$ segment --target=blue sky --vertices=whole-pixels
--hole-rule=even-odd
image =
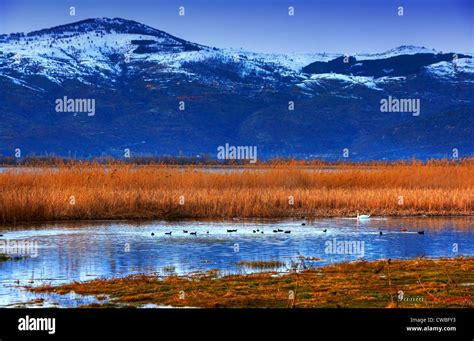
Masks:
[[[26,32],[94,17],[120,17],[141,22],[187,40],[211,46],[240,48],[260,52],[336,52],[347,53],[383,51],[401,45],[420,45],[447,52],[474,52],[474,0],[260,0],[68,0],[0,0],[0,33]],[[186,15],[181,18],[178,14],[178,6],[185,6]],[[76,17],[69,16],[69,6],[76,6]],[[288,16],[288,6],[295,7],[295,17]],[[398,6],[404,6],[404,16],[397,16]]]

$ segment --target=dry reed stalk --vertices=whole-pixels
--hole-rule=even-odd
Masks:
[[[375,215],[391,216],[400,215],[473,215],[474,189],[474,164],[469,160],[461,163],[401,163],[386,165],[342,165],[336,171],[319,168],[287,164],[269,167],[242,169],[220,173],[213,172],[206,168],[188,167],[81,164],[59,166],[54,168],[40,167],[32,171],[13,170],[0,173],[0,221],[5,224],[14,222],[64,220],[111,219],[153,219],[249,217],[280,218],[305,215],[311,217],[354,216],[357,210]],[[290,196],[294,198],[294,205],[289,204]]]

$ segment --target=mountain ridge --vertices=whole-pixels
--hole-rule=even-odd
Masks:
[[[470,117],[473,105],[474,71],[472,56],[460,54],[454,56],[422,47],[404,45],[378,54],[355,54],[344,64],[344,54],[315,53],[301,54],[273,54],[209,47],[185,40],[137,22],[118,18],[96,18],[36,31],[32,35],[0,35],[0,84],[4,90],[0,96],[3,109],[0,113],[0,153],[9,154],[21,144],[26,154],[43,154],[47,151],[63,155],[75,152],[79,155],[121,155],[125,147],[130,146],[135,154],[169,155],[214,153],[217,147],[228,142],[237,145],[257,145],[262,157],[288,155],[341,158],[343,148],[350,148],[352,157],[367,158],[403,158],[445,155],[454,144],[467,155],[472,155],[473,147],[468,135],[474,132]],[[89,118],[80,113],[58,113],[54,111],[54,100],[66,96],[73,98],[94,98],[97,105],[97,115]],[[422,120],[414,118],[410,113],[381,113],[379,100],[388,97],[420,99]],[[417,131],[428,140],[427,147],[417,148]],[[423,130],[431,116],[434,120],[432,137]],[[401,127],[407,127],[411,133],[399,136]],[[182,102],[186,103],[184,112],[177,105]],[[456,118],[446,114],[447,110],[454,111]],[[454,127],[459,130],[459,137],[452,133]],[[393,136],[384,145],[384,136]],[[289,102],[294,102],[294,110],[289,110]]]

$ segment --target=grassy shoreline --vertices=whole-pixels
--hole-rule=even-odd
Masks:
[[[474,258],[460,258],[450,259],[383,260],[371,262],[360,261],[326,266],[297,273],[278,275],[272,272],[266,272],[247,275],[231,275],[220,277],[214,272],[186,277],[174,276],[163,278],[140,275],[118,278],[74,283],[57,286],[48,286],[29,288],[32,292],[66,294],[72,291],[78,294],[100,297],[108,296],[112,299],[103,307],[138,307],[144,304],[151,304],[181,307],[189,306],[207,308],[225,307],[230,308],[370,308],[448,308],[473,307],[474,291],[472,276],[474,269]],[[400,299],[400,291],[403,291],[403,299]]]
[[[362,165],[342,165],[335,171],[314,167],[303,167],[296,165],[267,166],[262,169],[251,168],[230,172],[210,172],[205,168],[189,166],[177,167],[152,165],[148,166],[85,164],[64,165],[54,167],[39,167],[30,172],[6,171],[0,174],[0,224],[7,224],[25,222],[126,219],[131,220],[228,219],[235,218],[283,218],[354,217],[358,211],[376,216],[472,216],[474,208],[474,162],[469,160],[462,162],[412,163]]]

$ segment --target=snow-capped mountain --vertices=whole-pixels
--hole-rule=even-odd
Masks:
[[[472,142],[454,142],[458,135],[437,132],[437,139],[429,138],[423,143],[400,140],[392,129],[425,130],[407,113],[380,114],[380,101],[382,97],[418,98],[422,100],[424,117],[442,117],[443,126],[459,126],[459,137],[473,131],[471,110],[473,106],[474,70],[472,55],[452,52],[441,52],[422,47],[401,46],[379,54],[355,54],[312,52],[295,54],[259,53],[234,49],[220,49],[188,41],[131,20],[100,18],[87,20],[28,33],[18,33],[0,36],[0,82],[3,91],[0,95],[3,110],[0,114],[0,152],[8,154],[19,145],[24,145],[27,153],[53,152],[60,154],[77,151],[80,155],[117,154],[125,147],[134,146],[136,153],[213,153],[217,145],[227,142],[258,145],[265,155],[318,155],[337,154],[341,148],[352,147],[361,158],[401,157],[391,150],[406,150],[408,154],[441,155],[450,149],[445,144],[453,143],[464,146],[472,153]],[[58,113],[54,109],[54,100],[66,95],[70,97],[93,98],[97,103],[97,115],[91,119],[79,114]],[[452,121],[441,113],[453,111],[461,115]],[[177,104],[180,100],[186,103],[185,112],[179,112]],[[294,102],[295,110],[288,110],[289,101]],[[409,138],[419,141],[414,132]]]
[[[403,55],[428,54],[436,54],[441,52],[424,47],[409,45],[403,45],[398,47],[397,47],[381,53],[372,53],[374,54],[361,53],[355,54],[356,59],[359,60],[382,59],[384,59],[398,56]]]
[[[210,51],[211,49],[174,37],[166,33],[136,22],[122,19],[90,19],[74,23],[24,34],[0,35],[2,69],[12,68],[26,75],[42,75],[57,83],[67,78],[79,78],[83,76],[98,75],[108,79],[120,75],[121,71],[120,63],[148,60],[154,57],[163,57],[154,60],[165,62],[183,53],[203,50]]]
[[[217,49],[190,42],[173,36],[167,33],[130,20],[101,18],[102,19],[91,19],[25,34],[0,35],[1,54],[0,59],[2,74],[10,76],[7,71],[13,69],[25,75],[41,75],[59,84],[65,79],[72,78],[87,82],[85,77],[93,75],[104,78],[107,82],[122,74],[125,63],[133,67],[135,62],[155,63],[161,67],[163,72],[169,71],[193,75],[184,65],[191,63],[219,60],[225,63],[238,64],[242,75],[257,74],[270,80],[275,76],[298,76],[305,67],[314,62],[328,63],[344,56],[344,54],[327,53],[285,54],[272,54],[256,53],[232,49]],[[379,54],[358,54],[354,56],[355,60],[381,60],[402,55],[431,54],[438,54],[436,51],[422,47],[402,46]],[[347,80],[351,78],[330,76],[326,79],[339,79]],[[324,72],[319,72],[319,79],[324,78]],[[354,83],[361,83],[358,79]]]

